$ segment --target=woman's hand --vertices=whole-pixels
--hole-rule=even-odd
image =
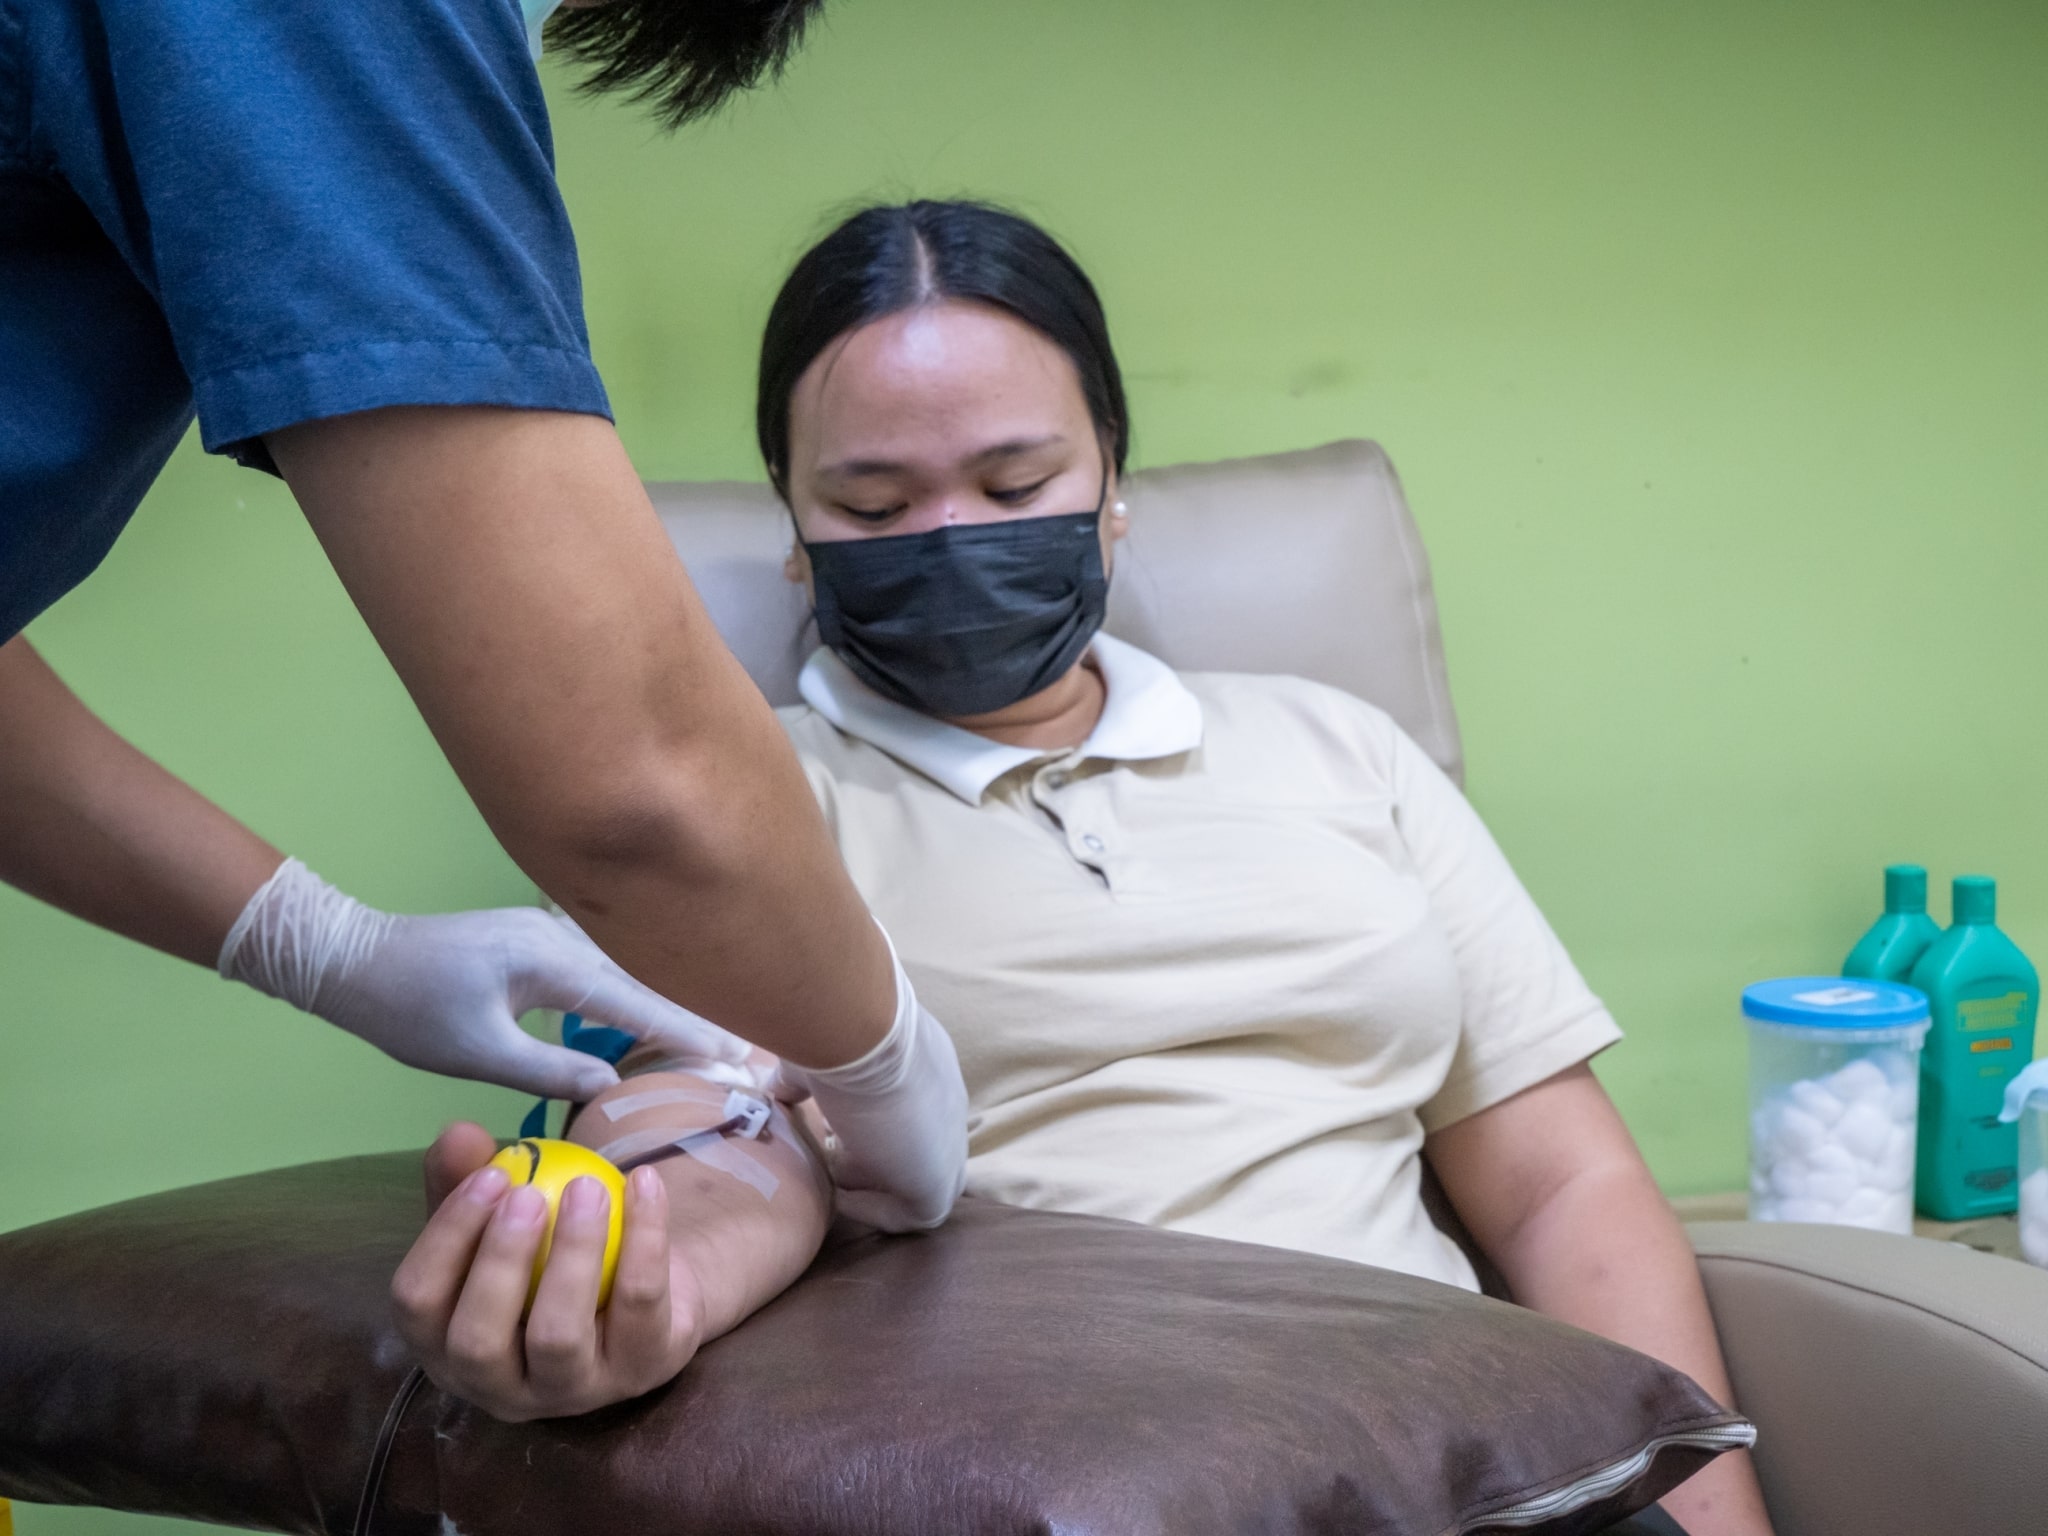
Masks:
[[[428,1198],[434,1212],[393,1278],[392,1295],[399,1329],[435,1384],[507,1422],[572,1415],[640,1395],[673,1378],[692,1357],[702,1337],[701,1301],[687,1267],[671,1263],[667,1190],[651,1167],[629,1177],[621,1249],[609,1304],[601,1314],[597,1306],[608,1221],[608,1192],[593,1179],[578,1179],[565,1189],[547,1264],[528,1317],[521,1318],[546,1218],[546,1200],[532,1188],[511,1189],[503,1170],[485,1167],[497,1146],[483,1128],[462,1122],[444,1132],[427,1155]]]
[[[1429,1136],[1427,1154],[1458,1213],[1522,1304],[1642,1351],[1685,1372],[1720,1403],[1733,1407],[1733,1395],[1691,1248],[1614,1106],[1589,1068],[1581,1064]],[[1725,1454],[1664,1498],[1663,1505],[1691,1536],[1770,1536],[1771,1528],[1748,1452]]]

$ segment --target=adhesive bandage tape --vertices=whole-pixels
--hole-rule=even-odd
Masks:
[[[733,1147],[724,1139],[728,1132],[743,1134],[742,1128],[733,1125],[731,1116],[724,1125],[678,1134],[668,1127],[631,1133],[605,1145],[601,1155],[622,1166],[643,1165],[674,1155],[687,1156],[754,1188],[765,1199],[771,1199],[779,1187],[779,1178],[759,1163],[753,1155]]]
[[[714,1088],[708,1085],[704,1090],[674,1087],[649,1089],[605,1102],[601,1107],[607,1118],[615,1122],[646,1109],[679,1104],[729,1104],[735,1090],[729,1092],[722,1102]],[[725,1112],[729,1118],[733,1112],[729,1106]]]
[[[751,1187],[766,1200],[771,1200],[779,1187],[779,1179],[765,1168],[749,1153],[720,1138],[687,1148],[690,1157]]]
[[[632,1075],[636,1077],[660,1073],[682,1073],[695,1076],[720,1086],[732,1086],[758,1092],[761,1087],[760,1074],[746,1063],[734,1063],[691,1057],[666,1057],[635,1067]]]

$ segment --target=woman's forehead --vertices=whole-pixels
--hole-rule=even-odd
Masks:
[[[1058,345],[1021,320],[992,306],[949,300],[884,317],[841,336],[815,360],[799,381],[792,399],[791,431],[797,455],[815,465],[977,454],[996,444],[1090,438],[1089,419],[1077,372]]]

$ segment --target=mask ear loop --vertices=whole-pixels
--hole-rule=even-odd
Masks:
[[[808,561],[810,544],[804,537],[785,489],[771,472],[771,485],[790,519],[793,543],[789,558],[793,558],[797,549],[804,550]],[[822,644],[822,630],[818,618],[814,580],[809,593],[810,601],[805,618],[792,640],[792,648],[800,657],[803,652],[803,641],[806,630],[817,632]]]

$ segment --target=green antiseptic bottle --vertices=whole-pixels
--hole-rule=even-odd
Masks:
[[[1927,871],[1916,864],[1889,865],[1884,872],[1885,912],[1852,949],[1841,972],[1846,977],[1906,983],[1922,954],[1943,934],[1940,926],[1927,913]]]
[[[2040,982],[2034,966],[1995,924],[1996,885],[1989,877],[1963,876],[1953,882],[1953,925],[1922,955],[1909,980],[1930,999],[1931,1024],[1921,1059],[1915,1202],[1923,1213],[1940,1220],[1960,1220],[2013,1211],[2017,1203],[2017,1126],[1998,1122],[2005,1084],[2032,1061]]]

